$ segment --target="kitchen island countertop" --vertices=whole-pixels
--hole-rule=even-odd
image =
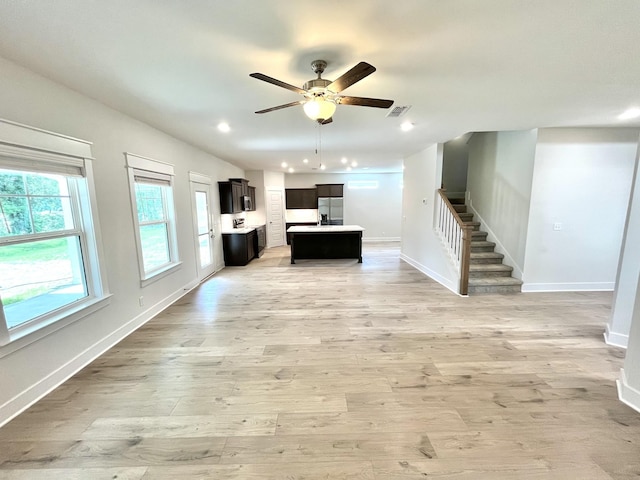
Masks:
[[[311,225],[307,226],[293,226],[288,228],[287,231],[289,233],[325,233],[358,232],[362,232],[366,229],[358,225]]]

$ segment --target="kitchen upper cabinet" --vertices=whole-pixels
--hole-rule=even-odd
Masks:
[[[251,200],[251,211],[255,211],[256,209],[256,187],[248,186],[249,192],[249,196]]]
[[[343,184],[316,184],[317,192],[317,197],[343,197]]]
[[[286,209],[317,209],[317,193],[316,188],[297,188],[293,189],[285,189],[285,197]]]
[[[227,182],[218,182],[219,186],[220,202],[221,214],[226,214],[239,213],[243,211],[243,202],[242,187],[241,182],[229,181]]]
[[[250,194],[249,189],[252,187],[249,187],[249,181],[245,179],[241,178],[230,178],[230,181],[239,183],[241,186],[241,196],[249,196]]]

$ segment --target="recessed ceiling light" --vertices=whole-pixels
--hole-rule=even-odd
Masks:
[[[231,129],[228,123],[224,122],[220,122],[217,127],[219,131],[226,133],[230,132]]]
[[[324,164],[321,164],[320,167],[321,170],[325,170],[325,168],[326,168]]]
[[[289,173],[294,173],[294,170],[291,166],[288,170]]]
[[[286,168],[288,166],[287,162],[282,162],[281,165],[282,168]]]
[[[303,163],[308,164],[309,160],[306,158],[304,158],[303,161]]]
[[[412,130],[414,128],[414,124],[410,122],[406,121],[408,122],[403,122],[400,127],[404,132]]]
[[[357,161],[352,161],[351,164],[352,167],[357,167],[358,164]]]
[[[346,164],[347,163],[347,159],[346,157],[342,157],[341,162],[342,164]]]
[[[640,108],[634,107],[630,108],[618,116],[618,119],[623,120],[628,120],[640,117]]]

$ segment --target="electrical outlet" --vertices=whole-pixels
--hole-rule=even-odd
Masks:
[[[553,229],[554,231],[558,231],[562,230],[562,223],[558,222],[555,222],[553,225]]]

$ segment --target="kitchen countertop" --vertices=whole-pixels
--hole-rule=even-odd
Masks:
[[[363,227],[356,225],[312,225],[310,226],[293,226],[288,228],[287,231],[289,233],[330,233],[353,232],[362,232],[365,230]]]
[[[253,226],[247,226],[243,228],[238,228],[224,229],[220,232],[223,234],[247,234],[255,230],[260,227],[262,227],[265,225],[257,225]]]

